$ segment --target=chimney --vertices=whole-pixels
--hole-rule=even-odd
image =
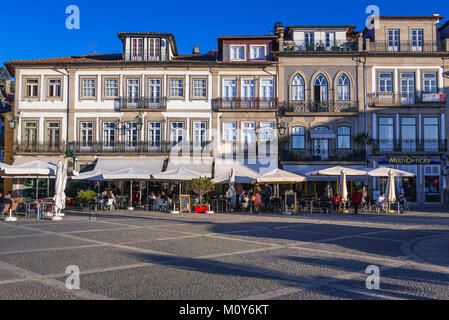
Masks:
[[[199,54],[200,52],[200,47],[199,46],[195,46],[193,49],[193,54]]]

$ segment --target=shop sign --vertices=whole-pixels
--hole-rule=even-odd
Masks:
[[[423,93],[422,96],[422,101],[425,102],[445,102],[445,94],[443,93]]]
[[[424,157],[389,157],[385,158],[381,158],[378,160],[378,164],[383,164],[383,165],[387,164],[391,165],[393,164],[408,165],[419,165],[438,164],[441,162],[437,159],[432,159]]]

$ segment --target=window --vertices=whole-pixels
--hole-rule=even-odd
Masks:
[[[412,29],[412,51],[423,51],[423,29]]]
[[[328,83],[326,78],[321,74],[320,74],[315,78],[314,89],[315,101],[318,102],[324,102],[328,100]]]
[[[95,98],[96,94],[96,88],[95,81],[97,81],[93,78],[86,78],[82,79],[82,97],[87,98]]]
[[[342,126],[337,128],[337,148],[340,149],[349,149],[351,148],[351,144],[350,139],[351,141],[351,131],[350,127],[346,126]]]
[[[390,72],[382,72],[380,73],[379,74],[379,92],[382,93],[392,93],[393,89],[393,82],[392,77],[393,79],[393,74]]]
[[[236,123],[234,122],[223,122],[223,141],[228,142],[232,142],[236,141]]]
[[[149,147],[154,147],[156,148],[161,146],[161,122],[149,122],[148,125],[148,137]]]
[[[393,51],[395,52],[400,50],[400,33],[399,29],[389,29],[388,32],[388,47],[389,51]]]
[[[80,122],[80,141],[81,147],[92,147],[93,143],[93,122]]]
[[[24,138],[25,136],[25,146],[29,147],[34,146],[37,142],[37,123],[34,121],[26,121],[24,124],[25,129],[25,133]]]
[[[203,121],[197,121],[193,122],[193,146],[196,150],[198,148],[202,148],[206,147],[206,142],[207,122]]]
[[[293,127],[291,133],[291,137],[292,149],[305,149],[305,129],[304,127],[296,126],[298,127]]]
[[[38,91],[38,87],[39,81],[36,79],[29,79],[27,80],[26,81],[26,97],[37,97],[39,96]]]
[[[431,151],[438,151],[439,137],[439,118],[437,117],[425,117],[423,120],[424,124],[423,129],[424,151],[428,152]]]
[[[335,32],[327,32],[326,35],[325,43],[326,49],[330,49],[331,47],[335,46]]]
[[[241,136],[242,138],[241,143],[249,145],[255,143],[255,122],[251,121],[243,121],[245,122],[241,122],[241,131],[242,135]]]
[[[183,79],[181,78],[171,78],[170,81],[170,96],[176,98],[182,98],[184,95]]]
[[[162,80],[160,79],[149,79],[148,82],[148,89],[149,89],[148,93],[149,103],[152,104],[158,104],[161,102],[162,84]]]
[[[272,79],[261,79],[260,82],[260,98],[263,99],[267,100],[273,98],[274,96],[274,80]]]
[[[394,125],[394,121],[393,117],[380,117],[379,120],[379,150],[382,151],[393,151],[393,145]]]
[[[263,142],[274,141],[274,123],[272,122],[260,122],[259,135],[258,133],[259,141]]]
[[[125,131],[124,129],[125,137],[125,149],[126,147],[130,147],[132,148],[137,147],[138,138],[138,134],[137,125],[134,121],[129,121],[125,122]]]
[[[416,124],[416,118],[414,117],[402,117],[401,120],[401,135],[402,151],[405,152],[412,152],[416,151],[416,139],[417,135]]]
[[[206,98],[206,79],[195,79],[195,77],[192,81],[193,87],[192,94],[193,92],[193,98]]]
[[[344,74],[339,77],[337,87],[337,100],[343,101],[347,101],[350,100],[350,85],[349,78]]]
[[[47,142],[50,148],[51,147],[58,147],[60,143],[60,123],[57,121],[51,121],[47,123],[47,137],[48,141]]]
[[[253,99],[255,95],[255,79],[242,79],[242,90],[241,95],[242,99]]]
[[[223,98],[227,100],[234,100],[236,97],[236,80],[234,79],[223,79]]]
[[[184,123],[182,122],[171,122],[171,137],[172,145],[174,146],[182,143],[184,135]]]
[[[424,73],[423,75],[424,89],[423,93],[436,93],[437,91],[437,74],[435,73]]]
[[[246,47],[244,46],[230,46],[230,59],[233,60],[245,60],[245,51]]]
[[[104,84],[105,82],[105,97],[108,98],[114,97],[118,97],[119,93],[118,83],[118,79],[116,78],[106,78]]]
[[[131,39],[131,59],[134,60],[142,60],[143,58],[143,39],[141,38],[135,38]]]
[[[304,80],[301,75],[298,74],[293,78],[292,83],[292,101],[304,101],[305,99],[305,89]]]
[[[149,50],[148,54],[149,58],[148,60],[159,60],[160,52],[160,39],[154,38],[150,38],[149,40],[148,38],[149,44]]]
[[[306,32],[305,35],[305,40],[306,48],[313,48],[314,46],[314,33],[312,32]]]
[[[48,97],[61,97],[61,80],[59,79],[49,79],[48,86]]]
[[[104,122],[103,125],[103,146],[107,148],[111,148],[114,147],[115,140],[116,126],[116,122],[110,121],[108,122]]]
[[[251,60],[264,60],[266,57],[265,50],[265,46],[250,46],[250,56]]]

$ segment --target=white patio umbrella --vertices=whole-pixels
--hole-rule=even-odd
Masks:
[[[260,176],[255,179],[255,182],[262,183],[269,183],[288,184],[292,183],[303,182],[307,180],[305,177],[277,168]]]
[[[314,171],[306,173],[306,175],[317,176],[341,176],[343,170],[346,176],[366,176],[366,171],[350,168],[340,166],[336,166],[334,167],[333,167],[316,171]]]
[[[231,186],[234,187],[235,183],[235,173],[233,168],[231,168],[229,174],[229,184],[231,188]]]
[[[414,177],[415,175],[416,174],[405,171],[392,168],[384,167],[378,167],[380,168],[373,169],[368,171],[367,173],[369,176],[376,177],[388,177],[391,172],[395,177]]]
[[[341,176],[340,178],[338,192],[340,195],[343,201],[347,201],[348,193],[347,187],[347,183],[346,174],[344,170],[341,171]]]
[[[61,211],[65,208],[65,190],[67,175],[66,170],[67,172],[67,161],[58,161],[56,170],[55,189],[55,194],[53,198],[54,202],[54,214],[51,220],[62,220],[60,215]]]
[[[393,172],[391,170],[388,175],[388,179],[386,191],[386,198],[389,204],[389,213],[390,211],[391,213],[390,206],[391,203],[396,201],[395,189],[394,176]]]

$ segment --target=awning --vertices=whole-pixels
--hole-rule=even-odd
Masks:
[[[95,167],[94,170],[80,174],[76,179],[81,180],[81,179],[98,181],[107,180],[149,180],[152,174],[160,173],[163,169],[164,162],[166,158],[164,157],[124,157],[110,158],[104,157],[106,158],[99,158]]]
[[[201,174],[211,179],[212,175],[212,171],[213,157],[170,157],[167,167],[166,171],[170,171],[176,169],[184,168]]]
[[[340,179],[340,175],[336,176],[317,176],[307,175],[309,172],[322,170],[331,168],[331,165],[326,166],[314,165],[284,165],[284,170],[300,175],[307,177],[307,181],[336,181]],[[366,176],[348,176],[346,181],[364,181],[366,178]],[[364,171],[365,167],[362,165],[348,165],[344,167]]]
[[[269,172],[277,168],[278,163],[277,158],[271,158],[259,157],[257,158],[251,158],[229,159],[216,158],[215,160],[214,177],[213,182],[217,184],[225,184],[229,183],[229,173],[232,167],[234,169],[235,179],[235,183],[240,183],[251,184],[259,176]]]
[[[313,139],[335,139],[336,137],[336,135],[334,131],[332,130],[322,130],[318,131],[311,131],[310,134],[310,138]]]
[[[257,177],[256,182],[263,183],[277,183],[282,184],[297,183],[306,181],[306,178],[302,176],[283,170],[279,169],[275,169],[275,170],[269,172],[261,176]]]
[[[193,179],[200,178],[204,176],[204,174],[197,172],[184,168],[177,168],[179,169],[174,169],[159,173],[160,174],[155,174],[151,177],[156,180],[175,181],[189,181]]]
[[[12,166],[4,165],[1,167],[0,174],[2,177],[13,178],[27,178],[48,177],[52,177],[56,175],[57,162],[54,163],[41,160],[32,160],[32,161],[20,163],[20,160],[18,165],[16,161]],[[78,172],[71,169],[67,169],[68,175],[78,175]],[[62,160],[61,158],[57,161]]]

